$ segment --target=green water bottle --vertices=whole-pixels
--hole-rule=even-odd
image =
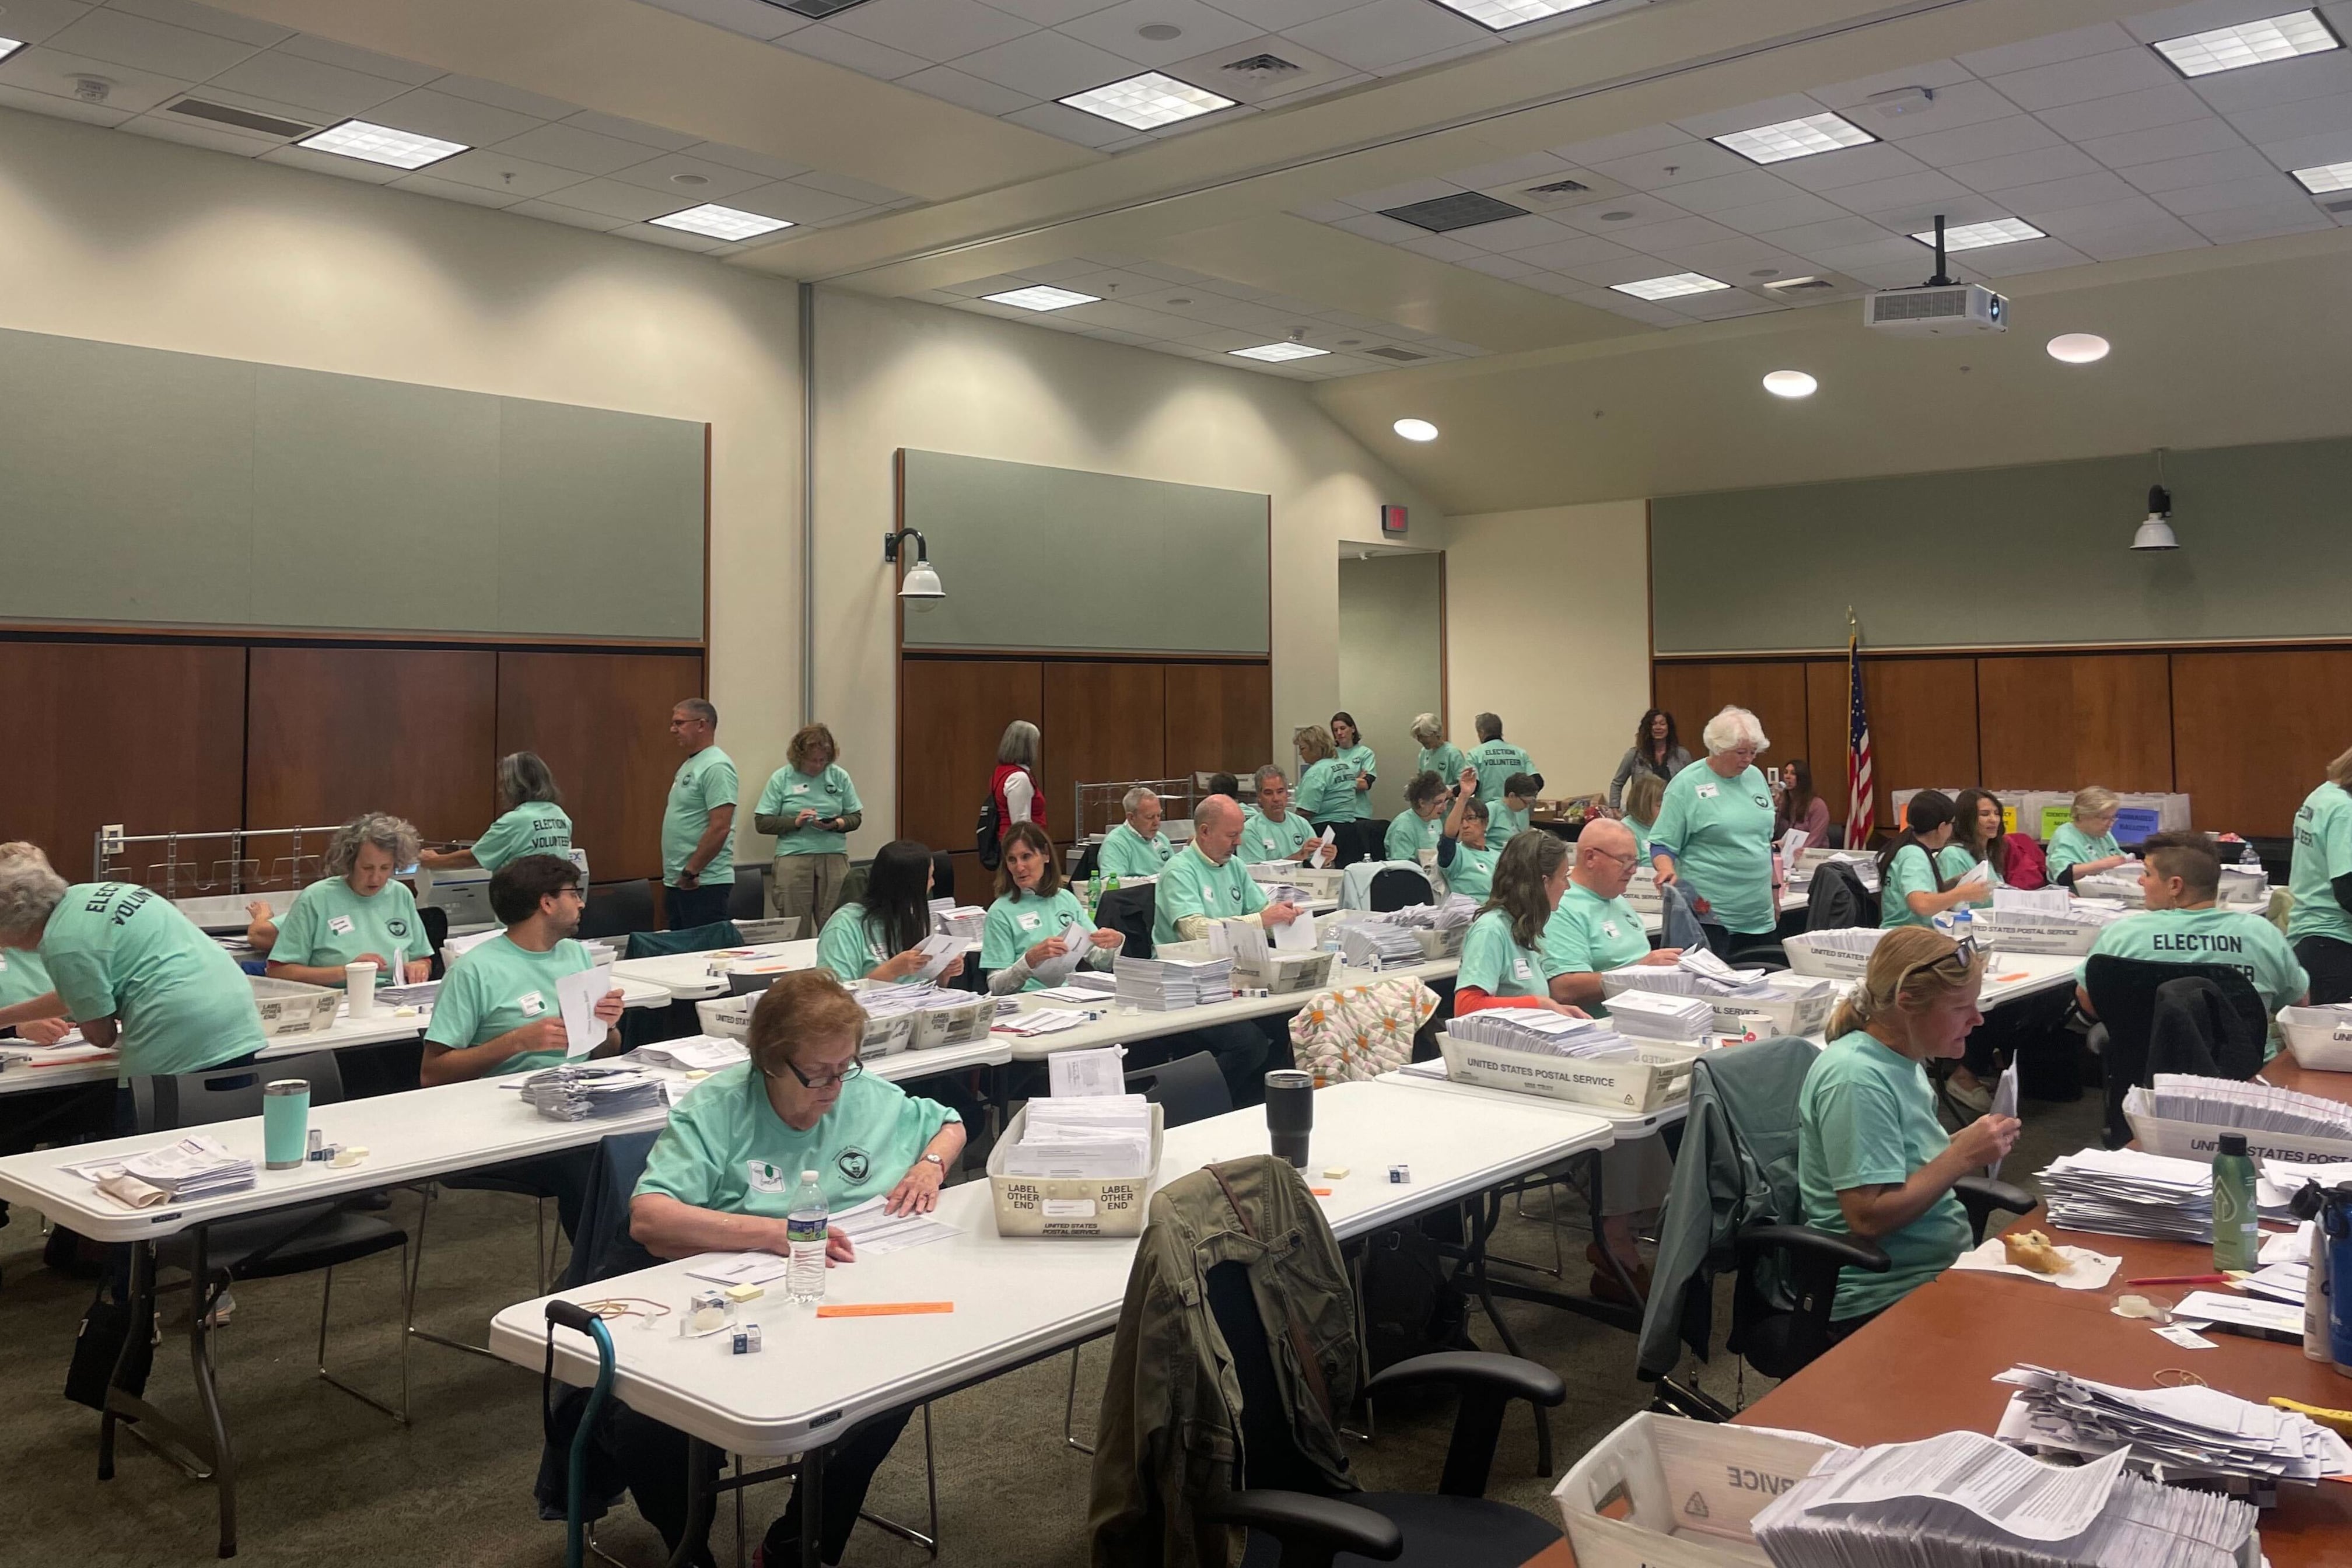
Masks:
[[[2223,1132],[2219,1135],[2219,1150],[2212,1165],[2212,1212],[2214,1268],[2218,1270],[2252,1270],[2258,1267],[2259,1240],[2254,1165],[2249,1154],[2245,1134]]]

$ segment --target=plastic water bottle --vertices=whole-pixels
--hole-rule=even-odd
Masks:
[[[2213,1163],[2211,1200],[2214,1266],[2217,1270],[2251,1270],[2256,1268],[2259,1247],[2254,1169],[2244,1133],[2220,1133],[2219,1148]]]
[[[787,1231],[790,1250],[786,1284],[787,1299],[797,1304],[811,1304],[823,1300],[826,1285],[826,1251],[830,1209],[822,1191],[817,1171],[803,1171],[788,1214]]]
[[[2259,870],[2263,864],[2260,854],[2253,844],[2249,839],[2242,846],[2239,860],[2240,866],[2252,869]]]

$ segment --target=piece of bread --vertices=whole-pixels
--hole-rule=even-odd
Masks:
[[[2053,1275],[2062,1272],[2065,1267],[2065,1261],[2043,1233],[2034,1230],[2004,1235],[2002,1238],[2008,1263],[2036,1273]]]

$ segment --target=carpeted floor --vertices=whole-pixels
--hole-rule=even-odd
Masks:
[[[538,1520],[529,1491],[541,1452],[536,1374],[421,1342],[411,1353],[413,1424],[404,1427],[320,1382],[313,1370],[320,1284],[308,1278],[239,1287],[234,1321],[217,1338],[223,1394],[237,1451],[243,1563],[263,1568],[326,1563],[552,1565],[562,1561],[562,1527]],[[92,1286],[42,1268],[38,1215],[19,1208],[0,1243],[0,1380],[8,1417],[0,1424],[0,1474],[9,1478],[0,1563],[102,1568],[211,1559],[215,1495],[132,1439],[121,1442],[116,1479],[96,1480],[97,1415],[60,1396],[68,1350]],[[1054,1358],[941,1401],[935,1407],[944,1563],[1076,1568],[1088,1562],[1084,1520],[1089,1461],[1060,1440],[1067,1359]],[[531,1295],[532,1211],[517,1196],[470,1192],[446,1194],[435,1207],[419,1321],[453,1335],[479,1336],[493,1310]],[[1507,1301],[1502,1308],[1525,1352],[1561,1372],[1570,1391],[1553,1425],[1560,1468],[1647,1401],[1628,1335],[1561,1311]],[[397,1254],[338,1272],[331,1360],[341,1374],[388,1395],[396,1387]],[[1368,1487],[1433,1487],[1451,1417],[1443,1406],[1380,1410],[1377,1441],[1356,1447],[1358,1472]],[[2026,1104],[2027,1129],[2007,1173],[2020,1179],[2097,1137],[2097,1100]],[[1533,1426],[1521,1409],[1507,1424],[1489,1494],[1549,1516],[1552,1477],[1535,1476]],[[869,1507],[919,1524],[925,1502],[919,1426],[880,1471]],[[169,1410],[193,1412],[183,1301],[169,1300],[151,1395]],[[599,1533],[604,1547],[630,1565],[660,1563],[659,1540],[625,1508]],[[919,1568],[925,1553],[877,1530],[861,1527],[847,1553],[851,1563]],[[1549,1263],[1552,1243],[1539,1218],[1507,1217],[1497,1251]],[[1696,1381],[1727,1403],[1738,1399],[1738,1370],[1719,1351]],[[1079,1430],[1088,1431],[1108,1341],[1086,1350]],[[783,1504],[777,1483],[748,1494],[750,1540]],[[1583,1287],[1583,1234],[1564,1234],[1570,1283]],[[723,1508],[713,1537],[721,1564],[733,1561],[732,1511]],[[412,1221],[416,1199],[402,1195],[393,1217]],[[1473,1319],[1481,1343],[1496,1345],[1491,1324]],[[1748,1399],[1765,1386],[1750,1373]]]

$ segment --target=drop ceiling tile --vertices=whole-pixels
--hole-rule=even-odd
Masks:
[[[1539,273],[1544,269],[1513,256],[1482,254],[1463,259],[1460,264],[1466,268],[1505,279],[1512,279]]]
[[[1006,121],[1086,146],[1098,148],[1127,139],[1130,132],[1115,122],[1052,102],[1043,102],[1002,117]]]
[[[2229,178],[2208,184],[2183,186],[2149,193],[2159,205],[2179,216],[2195,220],[2232,206],[2273,205],[2282,201],[2282,191],[2293,192],[2298,189],[2291,180],[2273,173],[2266,179]],[[2306,196],[2297,195],[2292,198],[2308,203]]]
[[[1979,77],[1990,78],[2063,61],[2089,57],[2132,47],[2137,40],[2116,23],[2102,24],[1960,55],[1957,62]]]
[[[2305,199],[2279,203],[2263,203],[2234,206],[2189,217],[2189,224],[2219,245],[2335,226],[2331,216]]]
[[[583,110],[566,117],[562,122],[600,134],[644,144],[655,150],[672,153],[687,151],[701,140],[694,135],[675,132],[632,120],[594,110]]]
[[[1031,96],[946,66],[934,66],[900,79],[899,84],[944,100],[990,116],[1001,116],[1039,101]]]
[[[1881,234],[1880,237],[1860,244],[1816,248],[1804,253],[1807,259],[1819,265],[1856,277],[1864,277],[1892,268],[1907,276],[1916,274],[1915,281],[1925,278],[1933,271],[1932,252],[1915,240]]]
[[[1514,184],[1568,173],[1573,166],[1549,153],[1538,152],[1448,172],[1444,177],[1450,183],[1473,191]]]
[[[436,78],[427,85],[437,92],[488,105],[536,120],[559,121],[577,111],[578,106],[501,83],[458,74],[450,74]]]
[[[2262,144],[2332,132],[2352,125],[2352,93],[2299,99],[2286,102],[2232,111],[2227,121],[2248,140]]]
[[[808,19],[759,0],[650,0],[659,7],[688,17],[759,39],[771,40],[808,24]]]
[[[482,190],[509,195],[518,201],[547,196],[584,180],[580,173],[532,162],[497,150],[474,149],[429,166],[433,176],[446,183],[466,184]]]
[[[1349,71],[1345,75],[1327,80],[1312,82],[1293,91],[1267,95],[1258,100],[1260,108],[1271,109],[1330,94],[1376,79],[1368,73]],[[1299,47],[1294,43],[1286,43],[1286,47],[1295,49]]]
[[[2228,180],[2266,181],[2274,174],[2273,165],[2261,153],[2248,146],[2139,165],[2123,171],[2125,177],[2140,189],[2154,194]]]
[[[707,254],[728,247],[732,242],[722,241],[687,231],[645,224],[630,224],[611,232],[620,237],[652,243],[687,251]]]
[[[1738,289],[1686,296],[1661,302],[1668,309],[1685,317],[1701,321],[1726,320],[1779,310],[1788,308],[1784,302],[1763,298]]]
[[[1576,230],[1541,216],[1528,216],[1449,231],[1447,237],[1459,240],[1484,254],[1511,253],[1540,246],[1565,242],[1579,237]]]
[[[2049,127],[2069,140],[2079,142],[2095,138],[2124,134],[2211,117],[2211,109],[2186,83],[2178,81],[2070,105],[2056,106],[2042,111],[2039,117]]]
[[[353,158],[320,153],[289,145],[278,147],[261,156],[261,160],[361,183],[388,184],[404,174],[404,171]]]
[[[5,78],[5,68],[0,68],[0,107],[21,110],[107,127],[118,126],[134,116],[130,110],[82,102],[76,99],[37,91],[10,83]]]
[[[973,0],[869,0],[836,14],[824,25],[932,62],[942,62],[1013,40],[1035,29],[1035,23]],[[799,47],[796,39],[786,47]]]
[[[1345,198],[1349,205],[1365,212],[1372,213],[1461,194],[1465,188],[1448,180],[1432,177],[1407,182],[1353,194]]]
[[[45,40],[51,47],[163,77],[192,81],[203,81],[257,52],[256,46],[108,8],[89,12]]]
[[[307,34],[296,33],[276,47],[278,52],[412,86],[422,86],[443,74],[437,68],[400,59]]]
[[[187,83],[40,45],[16,51],[0,62],[0,82],[79,102],[71,78],[91,74],[108,79],[112,85],[102,107],[124,119],[152,109],[185,89]]]
[[[26,44],[39,43],[88,14],[92,7],[77,0],[13,0],[5,11],[5,35]]]
[[[1330,226],[1360,237],[1389,244],[1397,244],[1425,236],[1426,232],[1410,225],[1375,214],[1364,214],[1340,220]]]
[[[2081,102],[2143,89],[2179,83],[2179,76],[2153,51],[2136,44],[2124,49],[2058,62],[1995,77],[1990,84],[2012,101],[2030,111]]]
[[[1773,172],[1785,182],[1818,194],[1832,194],[1843,186],[1920,171],[1928,166],[1902,147],[1883,142],[1775,164]]]
[[[119,127],[128,132],[251,158],[284,143],[278,140],[247,133],[239,133],[228,128],[159,111],[125,120]]]
[[[524,201],[525,197],[517,192],[498,190],[440,178],[420,172],[394,182],[391,188],[496,209],[509,208]]]
[[[2041,219],[2054,212],[2113,203],[2147,199],[2114,173],[2100,171],[2024,186],[1987,191],[1987,195],[2015,216],[2048,229]]]
[[[1713,142],[1691,138],[1681,138],[1655,149],[1585,166],[1634,189],[1661,191],[1686,184],[1750,173],[1762,173],[1756,164]]]
[[[2100,164],[2087,154],[2073,147],[2061,145],[1948,167],[1945,173],[1970,189],[1981,192],[2005,189],[2103,172]]]
[[[1551,271],[1570,272],[1579,268],[1622,259],[1636,253],[1626,247],[1597,237],[1580,237],[1559,244],[1545,246],[1517,253],[1515,258]]]
[[[1941,132],[1912,137],[1903,144],[1905,151],[1939,169],[2063,144],[2063,139],[2031,114],[2016,113]]]
[[[2091,258],[2054,237],[1968,251],[1961,259],[1970,269],[1986,277],[2008,277],[2086,264]]]
[[[706,202],[722,202],[729,196],[768,184],[761,176],[676,153],[651,157],[644,163],[614,171],[612,177],[624,183],[661,193],[686,205]],[[701,184],[683,184],[675,176],[683,175],[700,180]]]
[[[186,0],[107,0],[110,8],[243,43],[257,48],[268,48],[298,36],[290,29],[241,16]],[[11,22],[15,21],[16,7],[11,5],[6,13]]]
[[[2263,144],[2260,150],[2281,169],[2289,170],[2352,161],[2352,121],[2347,121],[2344,125],[2330,132]]]
[[[1932,170],[1924,173],[1842,188],[1833,198],[1837,205],[1857,213],[1869,214],[1948,200],[1958,202],[1974,194],[1946,174]]]
[[[640,144],[604,136],[567,124],[549,123],[501,141],[498,145],[519,155],[590,174],[605,174],[646,161],[649,150]]]
[[[1754,236],[1808,224],[1832,221],[1848,215],[1848,209],[1837,200],[1843,188],[1826,196],[1802,193],[1753,205],[1717,212],[1712,216],[1716,222],[1744,234]]]
[[[2071,237],[2070,244],[2084,254],[2098,261],[2120,260],[2143,256],[2203,247],[2208,242],[2203,236],[2177,217],[2163,213],[2160,223],[2117,226]]]
[[[1116,0],[990,0],[994,7],[1043,26],[1054,26],[1105,7]]]
[[[1465,43],[1484,43],[1494,37],[1479,25],[1425,0],[1371,0],[1371,4],[1280,29],[1308,47],[1360,70],[1375,72]]]
[[[837,195],[814,189],[792,181],[782,181],[730,195],[726,205],[744,210],[801,225],[819,225],[841,219],[866,210],[866,205]]]
[[[1754,237],[1793,254],[1819,261],[1822,251],[1851,246],[1866,244],[1890,237],[1889,231],[1882,226],[1859,216],[1847,216],[1835,219],[1808,223],[1785,229],[1763,232]]]
[[[811,170],[794,177],[795,183],[867,205],[883,205],[904,199],[904,194],[885,186],[820,170]]]
[[[370,112],[380,123],[475,147],[488,146],[534,129],[545,121],[513,110],[448,94],[437,87],[412,89],[373,107]]]
[[[1696,214],[1711,214],[1790,197],[1801,194],[1800,189],[1765,170],[1751,166],[1742,171],[1675,184],[1661,193],[1675,205]]]
[[[1689,270],[1745,285],[1759,271],[1769,271],[1774,277],[1793,277],[1817,270],[1813,264],[1753,237],[1740,237],[1731,239],[1676,248],[1670,258]]]
[[[1660,197],[1639,192],[1552,212],[1551,219],[1581,232],[1620,238],[1643,224],[1673,220],[1690,216],[1683,209]],[[1603,215],[1624,214],[1632,216],[1612,219]]]
[[[1674,121],[1676,127],[1693,138],[1704,139],[1741,130],[1776,124],[1823,112],[1826,106],[1807,94],[1796,93],[1725,110],[1717,111]]]
[[[1307,204],[1289,209],[1292,215],[1318,223],[1334,224],[1351,217],[1363,216],[1362,210],[1351,203],[1337,200],[1325,200]]]
[[[713,163],[755,174],[775,180],[788,179],[807,172],[806,166],[761,153],[720,143],[703,142],[687,149],[691,155]]]
[[[1260,37],[1265,30],[1255,22],[1240,19],[1195,0],[1127,0],[1060,26],[1061,32],[1149,66],[1162,68]],[[1158,40],[1143,37],[1139,30],[1148,26],[1172,26],[1181,30],[1175,38]]]
[[[1520,286],[1533,289],[1555,297],[1570,297],[1580,295],[1590,291],[1591,286],[1580,279],[1557,272],[1537,272],[1515,279]]]
[[[1065,97],[1135,74],[1135,63],[1078,39],[1055,31],[1040,31],[955,60],[956,68],[1045,100]],[[1105,141],[1125,136],[1128,129],[1100,117],[1079,115],[1103,130],[1089,129],[1088,135]],[[1065,108],[1062,114],[1081,114]],[[1050,122],[1059,116],[1044,116]]]
[[[542,200],[531,199],[519,203],[507,210],[512,213],[600,232],[610,232],[628,226],[627,220],[613,218],[607,216]]]
[[[1674,258],[1688,247],[1738,240],[1743,237],[1738,231],[1705,217],[1693,216],[1643,226],[1628,237],[1628,243],[1637,246],[1645,254]]]
[[[1896,117],[1873,115],[1857,121],[1879,136],[1908,145],[1915,138],[2018,113],[2020,107],[1980,80],[1968,80],[1936,89],[1933,102],[1926,108]]]
[[[1668,327],[1684,324],[1688,320],[1663,307],[1604,288],[1584,289],[1569,297],[1580,303],[1652,325]]]
[[[1656,125],[1584,142],[1554,146],[1547,150],[1573,165],[1592,168],[1602,163],[1638,155],[1692,139],[1670,125]]]
[[[561,204],[625,220],[640,221],[688,208],[701,203],[701,196],[652,191],[608,178],[591,178],[560,190]]]
[[[922,58],[883,45],[825,22],[797,31],[778,41],[779,47],[883,80],[893,80],[922,68],[928,62]]]
[[[409,90],[403,83],[268,49],[211,77],[205,86],[250,94],[299,107],[329,122],[364,114],[379,105]]]
[[[1457,261],[1489,253],[1444,235],[1424,235],[1419,237],[1399,242],[1399,247],[1421,255],[1443,261]]]
[[[2082,142],[2083,150],[2112,168],[2124,168],[2243,148],[2244,139],[2219,116],[2202,118],[2114,136],[2092,138]]]
[[[1970,72],[1956,60],[1945,59],[1888,71],[1824,88],[1812,89],[1807,95],[1843,113],[1850,109],[1861,111],[1859,116],[1848,116],[1856,123],[1871,130],[1881,117],[1871,110],[1868,100],[1874,96],[1914,86],[1938,89],[1973,79]]]
[[[2330,96],[2352,91],[2352,48],[2336,50],[2268,63],[2259,68],[2228,71],[2201,78],[2189,84],[2199,96],[2225,114],[2306,98]],[[2352,18],[2338,18],[2338,36],[2352,33]]]
[[[1619,260],[1583,264],[1574,268],[1559,269],[1595,286],[1604,288],[1667,275],[1682,270],[1660,258],[1638,253],[1633,253]]]

